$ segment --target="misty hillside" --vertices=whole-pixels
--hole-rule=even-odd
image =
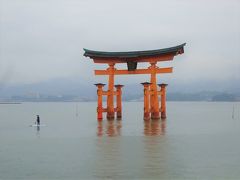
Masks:
[[[57,99],[52,97],[60,97],[65,96],[65,98],[58,100],[63,100],[67,99],[71,100],[73,97],[77,97],[81,99],[88,100],[95,100],[97,96],[96,95],[96,88],[93,83],[79,82],[75,80],[63,79],[54,80],[32,84],[19,85],[9,86],[1,86],[0,91],[0,96],[2,99],[6,98],[17,97],[24,100],[24,98],[29,97],[45,97],[45,99],[49,99],[51,96],[51,101]],[[170,82],[167,88],[167,92],[168,100],[180,100],[178,101],[187,100],[197,100],[195,101],[204,100],[211,100],[215,98],[215,100],[230,100],[240,96],[240,84],[222,83],[213,82],[193,83],[186,83]],[[123,88],[123,100],[142,100],[143,88],[139,82],[135,84],[126,84]]]

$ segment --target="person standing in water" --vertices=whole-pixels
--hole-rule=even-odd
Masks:
[[[40,118],[38,114],[37,116],[37,121],[36,119],[37,125],[40,125]]]

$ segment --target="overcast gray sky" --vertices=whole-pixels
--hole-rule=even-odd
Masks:
[[[101,69],[105,67],[94,63],[89,59],[83,56],[83,48],[108,51],[123,51],[156,49],[174,46],[186,42],[185,54],[175,57],[174,61],[167,64],[174,67],[174,73],[169,75],[163,75],[162,78],[167,81],[174,80],[186,82],[210,80],[217,81],[227,81],[240,80],[240,0],[170,0],[166,1],[158,0],[69,0],[0,0],[0,83],[35,83],[57,78],[69,78],[78,80],[83,83],[92,83],[98,81],[104,82],[104,78],[94,77],[93,69]],[[130,78],[122,77],[126,84],[137,81],[149,80],[147,75]]]

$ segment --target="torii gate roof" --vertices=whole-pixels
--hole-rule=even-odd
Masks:
[[[86,49],[84,49],[85,53],[84,52],[84,56],[89,57],[93,59],[115,59],[120,59],[129,60],[133,59],[135,60],[148,57],[158,57],[168,55],[174,56],[180,54],[184,53],[184,46],[187,44],[185,43],[182,44],[177,46],[161,49],[151,50],[141,51],[137,51],[119,52],[111,52],[101,51],[97,51]]]

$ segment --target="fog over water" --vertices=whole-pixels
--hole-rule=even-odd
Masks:
[[[106,77],[94,77],[93,69],[102,69],[106,66],[93,64],[91,60],[83,56],[83,48],[108,51],[123,51],[156,49],[174,46],[186,42],[185,54],[175,57],[174,61],[164,64],[164,66],[174,66],[174,73],[160,76],[162,80],[171,84],[181,82],[186,84],[209,81],[218,84],[227,82],[232,84],[240,80],[240,70],[240,25],[239,21],[240,15],[240,2],[236,0],[225,1],[221,0],[203,1],[177,0],[161,1],[152,0],[148,1],[140,0],[126,1],[128,0],[116,1],[104,0],[100,1],[94,0],[67,0],[30,1],[6,0],[0,0],[0,84],[6,86],[13,84],[27,84],[43,82],[58,79],[73,79],[83,84],[92,84],[96,82],[106,82]],[[138,76],[128,78],[118,77],[119,82],[127,84],[148,80],[148,76]],[[139,67],[145,67],[148,65],[139,65]],[[125,67],[125,64],[117,67]]]

